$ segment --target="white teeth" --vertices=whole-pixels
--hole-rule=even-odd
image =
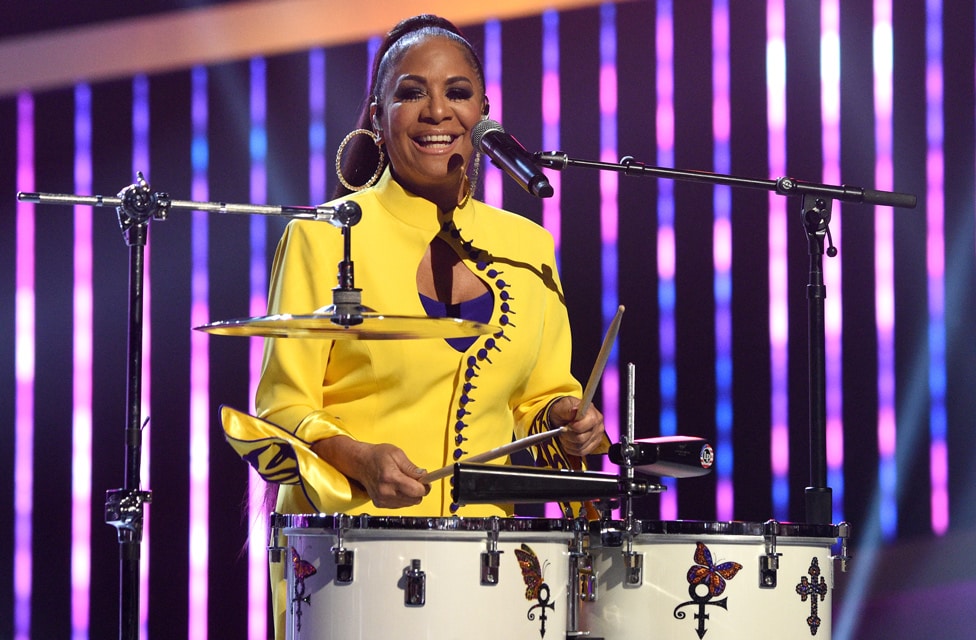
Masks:
[[[417,140],[423,144],[448,144],[453,141],[453,137],[451,135],[443,134],[441,135],[432,135],[422,136]]]

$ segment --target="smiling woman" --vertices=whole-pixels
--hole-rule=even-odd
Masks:
[[[364,214],[354,230],[357,281],[365,308],[426,321],[450,316],[486,328],[486,333],[441,340],[371,340],[368,328],[351,329],[360,339],[305,340],[274,338],[268,342],[255,405],[262,423],[236,414],[223,423],[238,452],[270,482],[289,482],[278,487],[276,510],[283,514],[334,513],[381,516],[512,516],[514,504],[455,504],[448,479],[425,480],[426,472],[539,432],[566,428],[535,452],[537,465],[582,468],[584,455],[607,449],[602,414],[591,405],[577,417],[582,388],[570,371],[571,345],[568,315],[557,270],[551,233],[524,217],[485,205],[473,197],[477,158],[469,132],[488,112],[484,73],[476,52],[451,22],[426,14],[398,24],[376,54],[373,77],[355,133],[340,154],[346,156],[339,169],[352,189],[340,188],[341,198],[358,204]],[[290,222],[277,248],[269,296],[269,314],[306,314],[333,301],[334,266],[342,261],[351,236],[310,220]],[[268,422],[282,430],[275,446],[297,461],[299,479],[281,480],[280,456],[268,456]],[[282,563],[272,563],[277,633],[283,635],[287,599]]]

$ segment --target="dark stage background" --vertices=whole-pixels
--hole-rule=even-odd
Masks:
[[[916,210],[893,210],[894,384],[897,436],[894,475],[882,474],[878,438],[879,355],[875,319],[875,209],[845,204],[839,226],[843,295],[825,303],[842,305],[843,477],[841,513],[854,527],[852,573],[835,575],[834,636],[846,638],[967,638],[976,586],[975,396],[976,236],[974,208],[974,8],[970,0],[945,0],[939,29],[926,33],[926,4],[893,1],[893,189],[920,196]],[[30,627],[33,638],[71,637],[73,384],[74,216],[69,207],[36,206],[34,212],[33,486],[20,498],[32,504]],[[152,638],[183,637],[188,625],[189,559],[201,551],[189,533],[192,246],[199,214],[176,211],[150,228],[151,366],[147,413],[151,418],[148,632]],[[637,364],[637,436],[658,436],[661,410],[657,239],[659,182],[652,179],[620,178],[618,195],[617,290],[607,294],[601,276],[600,173],[572,167],[561,174],[561,270],[575,336],[574,373],[585,381],[604,332],[603,303],[614,298],[627,307],[616,359]],[[76,88],[67,86],[0,98],[0,515],[0,638],[15,637],[15,527],[17,424],[16,315],[27,301],[17,295],[18,100],[33,99],[35,191],[75,192]],[[732,191],[731,340],[735,519],[761,522],[775,516],[771,451],[769,197],[761,190]],[[90,638],[117,635],[118,543],[103,514],[103,493],[122,484],[128,253],[112,209],[93,211]],[[208,539],[208,635],[214,638],[241,638],[247,635],[246,467],[223,441],[217,406],[249,407],[249,343],[243,338],[209,338]],[[716,439],[715,324],[712,188],[679,182],[674,187],[677,431]],[[730,173],[764,180],[770,176],[766,74],[766,2],[730,2]],[[298,51],[266,57],[267,203],[313,205],[309,171],[309,53]],[[674,1],[674,167],[713,171],[711,1]],[[786,174],[810,182],[823,181],[819,2],[785,2]],[[617,3],[617,150],[651,164],[657,161],[655,23],[662,2]],[[840,172],[843,183],[874,188],[876,135],[872,97],[872,3],[840,2]],[[563,11],[558,15],[560,147],[574,158],[600,159],[600,6]],[[249,202],[250,191],[250,60],[207,66],[209,200]],[[807,247],[795,200],[790,200],[788,261],[789,499],[784,520],[804,520],[803,488],[809,484],[807,421]],[[150,183],[178,199],[192,199],[192,70],[180,69],[148,75]],[[542,15],[501,21],[503,124],[530,150],[543,148]],[[91,84],[92,192],[110,196],[133,181],[133,80],[121,78]],[[214,215],[206,219],[210,320],[250,314],[250,218]],[[366,42],[329,46],[325,52],[326,194],[335,183],[331,159],[361,101],[367,70]],[[0,24],[1,38],[171,8],[165,3],[98,2],[100,9],[60,3],[25,3],[18,19]],[[930,353],[943,347],[948,488],[948,529],[933,533],[930,448]],[[678,482],[679,518],[716,520],[716,477]],[[944,156],[927,156],[926,87],[944,91]],[[932,247],[926,225],[932,172],[944,172],[944,244]],[[930,321],[930,260],[944,251],[944,317],[934,331]],[[542,204],[505,179],[503,206],[542,223]],[[879,534],[879,485],[896,496],[895,532]],[[934,38],[942,42],[942,78],[928,76],[926,53]],[[264,249],[269,265],[283,220],[269,219]],[[657,518],[659,497],[638,502],[638,516]],[[486,38],[482,23],[464,29],[479,47]]]

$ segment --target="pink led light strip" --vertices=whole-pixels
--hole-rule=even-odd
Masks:
[[[75,206],[73,211],[74,229],[74,247],[72,389],[72,455],[71,576],[71,610],[72,632],[74,637],[86,637],[89,629],[91,558],[91,470],[92,447],[93,313],[92,208],[88,206]],[[91,90],[88,85],[80,84],[75,87],[75,127],[74,188],[78,194],[92,193],[92,171]]]
[[[768,238],[769,248],[769,306],[771,370],[771,463],[773,478],[773,503],[774,517],[780,521],[788,518],[789,496],[789,445],[788,344],[789,323],[788,314],[788,267],[787,252],[788,218],[785,199],[771,192],[769,198]],[[767,46],[766,50],[769,172],[773,176],[786,176],[786,98],[785,94],[786,74],[785,19],[784,0],[769,0],[767,4]]]
[[[14,545],[13,553],[14,627],[15,640],[29,640],[31,635],[30,622],[30,609],[32,590],[32,525],[34,485],[33,466],[35,362],[35,224],[34,205],[26,202],[17,202],[17,223],[15,351],[16,384],[14,472]],[[17,100],[18,119],[17,134],[17,190],[32,193],[35,188],[34,143],[34,103],[31,94],[21,93]]]

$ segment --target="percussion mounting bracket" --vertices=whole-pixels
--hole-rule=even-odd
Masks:
[[[336,517],[336,532],[337,540],[335,545],[331,549],[336,566],[336,583],[343,584],[349,584],[353,582],[354,576],[354,568],[355,554],[354,550],[345,548],[343,544],[343,535],[347,516],[341,515]]]
[[[480,583],[484,586],[493,586],[498,584],[499,580],[499,576],[500,556],[503,551],[498,550],[499,528],[499,521],[497,516],[492,516],[490,522],[490,527],[487,533],[487,550],[481,553],[481,568]]]
[[[774,520],[768,520],[763,525],[763,534],[765,549],[765,555],[759,557],[759,589],[775,589],[777,585],[777,574],[779,567],[779,560],[783,553],[776,552],[776,540],[779,533],[779,523]]]
[[[838,536],[840,540],[840,546],[839,555],[833,556],[834,560],[839,561],[841,570],[845,574],[848,570],[849,564],[852,558],[849,552],[849,542],[851,534],[851,524],[845,521],[837,525],[838,529]]]

